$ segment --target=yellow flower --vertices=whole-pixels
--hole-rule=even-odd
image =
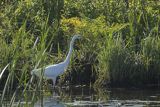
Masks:
[[[80,28],[85,26],[85,25],[78,17],[75,17],[67,19],[63,18],[61,22],[62,26],[64,24],[69,26],[72,27],[77,27],[75,28],[79,27],[80,27]]]

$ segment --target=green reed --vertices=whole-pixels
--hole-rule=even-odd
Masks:
[[[32,87],[38,87],[34,89],[42,89],[42,78],[36,83],[34,84],[40,84],[38,85],[32,86],[31,84],[30,77],[31,79],[30,71],[35,68],[44,66],[47,64],[52,63],[48,60],[49,56],[46,51],[50,48],[51,43],[53,43],[53,40],[58,33],[58,27],[57,29],[58,23],[55,21],[57,20],[55,17],[54,24],[50,23],[51,26],[49,26],[48,13],[43,13],[46,11],[41,6],[41,4],[39,4],[35,1],[26,2],[20,1],[16,1],[15,4],[5,4],[6,6],[0,12],[1,12],[1,16],[0,17],[3,21],[4,22],[0,23],[1,27],[0,37],[1,45],[1,55],[0,60],[2,61],[0,65],[0,67],[3,67],[6,63],[10,63],[10,64],[7,69],[5,69],[0,73],[2,74],[6,72],[6,74],[2,75],[0,83],[4,84],[3,91],[1,99],[1,104],[3,103],[6,95],[8,96],[8,95],[12,96],[9,105],[12,106],[17,99],[18,99],[19,103],[17,106],[21,106],[21,98],[23,97],[27,104],[29,104],[30,100],[28,99],[30,99],[27,95],[27,90],[33,90],[33,97],[31,101],[33,105],[34,104],[33,100],[38,99],[35,96],[35,92],[37,92],[32,89]],[[21,97],[19,99],[17,97],[18,92]],[[15,90],[14,92],[12,91]]]
[[[142,86],[146,85],[159,84],[160,70],[159,72],[160,64],[160,43],[159,39],[160,29],[159,27],[160,23],[159,11],[160,1],[155,1],[133,0],[128,2],[117,0],[101,0],[97,1],[85,0],[86,1],[80,0],[75,2],[74,0],[62,0],[48,1],[48,2],[41,0],[16,1],[12,0],[12,3],[1,1],[0,4],[3,8],[1,8],[0,13],[0,67],[2,71],[0,73],[0,81],[3,87],[1,102],[2,104],[5,95],[12,95],[10,106],[16,101],[16,94],[18,91],[23,89],[21,96],[29,103],[29,99],[27,96],[27,90],[33,90],[32,97],[32,104],[37,98],[35,90],[39,89],[43,89],[43,82],[42,78],[35,82],[30,82],[31,76],[30,71],[36,68],[42,68],[47,65],[56,63],[63,61],[68,51],[68,45],[71,35],[76,34],[80,34],[83,36],[81,41],[77,42],[74,50],[69,68],[66,73],[59,78],[58,83],[63,84],[67,81],[71,84],[88,84],[97,86],[101,85],[102,86],[108,85],[113,86]],[[10,90],[14,90],[13,94]],[[9,65],[6,67],[9,62]],[[20,99],[19,104],[20,106]]]

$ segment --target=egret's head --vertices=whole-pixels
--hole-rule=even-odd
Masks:
[[[78,34],[77,34],[73,36],[74,41],[76,39],[81,39],[79,38],[83,37]]]
[[[76,39],[81,39],[79,38],[83,37],[78,34],[77,34],[73,36],[71,41],[70,44],[71,45],[73,46]]]

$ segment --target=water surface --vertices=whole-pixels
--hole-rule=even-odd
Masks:
[[[44,96],[43,99],[43,106],[46,107],[149,107],[153,106],[160,107],[160,93],[159,89],[117,89],[101,89],[103,88],[96,89],[87,87],[75,86],[77,87],[62,88],[56,89],[55,93],[51,94],[52,95]],[[40,107],[38,106],[42,105],[42,98],[41,101],[37,101],[34,106],[36,107]]]
[[[35,95],[36,99],[34,103],[29,100],[28,101],[27,103],[23,97],[22,100],[20,102],[16,102],[16,99],[13,105],[14,106],[16,107],[18,103],[21,103],[21,106],[25,106],[26,104],[31,105],[29,104],[33,104],[34,107],[42,107],[40,106],[47,107],[160,107],[160,90],[158,89],[126,89],[118,88],[114,89],[98,88],[94,89],[92,86],[92,88],[85,86],[69,86],[65,87],[56,87],[55,89],[51,89],[47,91],[38,91],[41,93]],[[7,96],[5,101],[6,101],[3,105],[3,107],[9,106],[9,100],[7,104],[7,99],[10,99]],[[29,96],[33,97],[31,96],[33,95],[29,94],[33,92],[29,91],[27,95],[26,93],[27,98],[31,99],[29,97]]]

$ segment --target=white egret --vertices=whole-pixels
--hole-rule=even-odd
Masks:
[[[67,68],[69,64],[73,48],[73,45],[75,40],[81,38],[81,36],[79,35],[74,35],[70,43],[70,46],[69,51],[66,58],[63,62],[56,64],[50,65],[44,68],[45,69],[39,68],[41,69],[36,69],[32,70],[31,74],[34,75],[35,75],[40,78],[42,76],[47,79],[52,79],[53,83],[54,86],[56,81],[57,76],[58,76],[64,73],[64,72]],[[41,72],[42,70],[43,74]]]

